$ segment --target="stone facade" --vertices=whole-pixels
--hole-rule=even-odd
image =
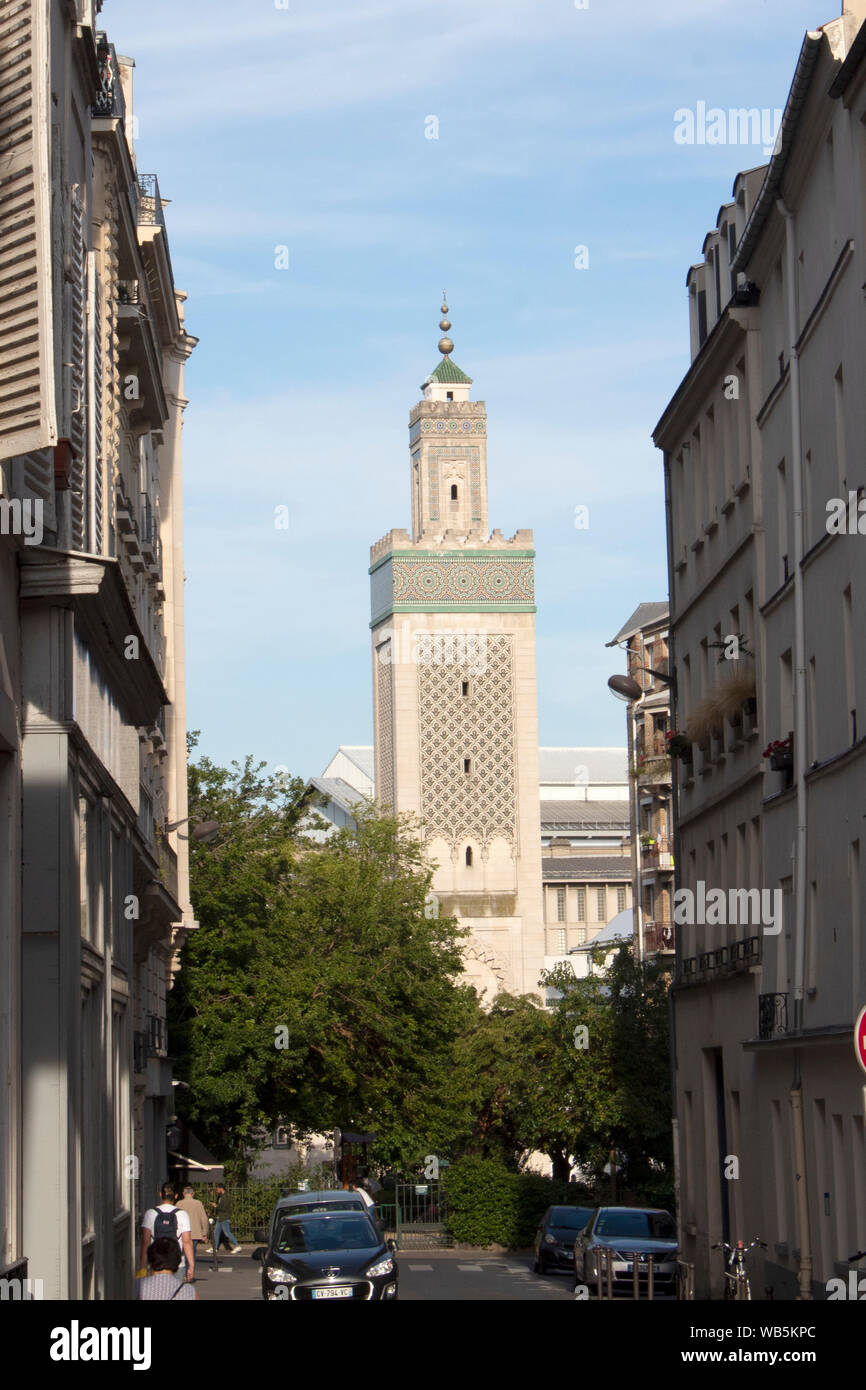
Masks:
[[[64,4],[0,3],[0,60],[15,101],[0,104],[0,140],[4,153],[0,247],[8,311],[0,337],[5,408],[0,425],[2,496],[12,505],[39,509],[39,535],[6,525],[0,538],[0,850],[7,892],[0,906],[0,1263],[42,1280],[46,1299],[121,1299],[132,1295],[138,1218],[166,1174],[166,1126],[174,1109],[165,1031],[166,996],[180,947],[193,922],[187,858],[181,454],[184,364],[197,341],[184,330],[183,295],[175,290],[157,179],[137,171],[132,143],[132,67],[95,28],[97,6],[90,0]]]
[[[693,890],[764,890],[770,911],[712,913],[678,926],[675,988],[676,1096],[682,1255],[695,1264],[697,1298],[722,1293],[722,1266],[713,1242],[761,1236],[770,1247],[754,1272],[753,1288],[772,1287],[778,1297],[826,1297],[828,1280],[847,1273],[847,1256],[866,1244],[866,1138],[863,1081],[853,1048],[853,1021],[866,1000],[866,954],[863,949],[864,864],[862,850],[866,677],[862,644],[866,564],[861,533],[835,532],[827,525],[833,499],[863,496],[866,413],[862,383],[866,350],[862,290],[866,277],[866,30],[861,0],[838,19],[805,37],[783,122],[780,145],[768,167],[739,175],[689,279],[693,362],[655,431],[667,473],[672,651],[678,678],[676,721],[692,743],[692,760],[678,763],[677,872],[680,886]],[[727,639],[739,635],[739,656],[718,661]]]

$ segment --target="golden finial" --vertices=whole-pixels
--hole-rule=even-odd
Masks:
[[[448,357],[452,350],[454,345],[452,339],[446,335],[451,326],[448,316],[447,293],[443,289],[443,302],[441,311],[443,316],[439,326],[445,335],[440,340],[437,347],[444,357]]]

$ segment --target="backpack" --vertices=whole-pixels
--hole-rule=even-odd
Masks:
[[[153,1240],[163,1237],[170,1237],[178,1240],[178,1224],[176,1207],[167,1213],[156,1208],[153,1230]]]

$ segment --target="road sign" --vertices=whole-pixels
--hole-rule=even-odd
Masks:
[[[866,1072],[866,1005],[861,1010],[856,1021],[854,1033],[855,1051],[861,1068]]]

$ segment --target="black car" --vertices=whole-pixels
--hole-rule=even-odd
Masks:
[[[573,1268],[574,1244],[578,1234],[584,1227],[592,1214],[593,1208],[565,1205],[550,1206],[545,1212],[537,1230],[534,1242],[535,1259],[533,1267],[536,1273],[546,1274],[550,1268],[571,1272]]]
[[[283,1216],[279,1219],[267,1246],[255,1252],[254,1257],[262,1261],[262,1290],[264,1299],[292,1301],[396,1299],[398,1295],[398,1272],[394,1241],[384,1241],[381,1233],[365,1212],[336,1211]],[[267,1240],[269,1234],[263,1229],[255,1232],[256,1240]]]

